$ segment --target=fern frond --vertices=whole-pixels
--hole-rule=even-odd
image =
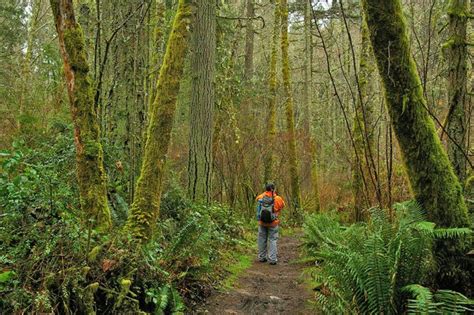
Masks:
[[[426,314],[430,313],[441,314],[462,314],[474,311],[474,300],[468,298],[460,293],[449,290],[437,290],[434,294],[426,287],[416,284],[408,285],[402,288],[402,291],[410,294],[416,298],[414,299],[408,299],[408,311],[412,314]]]
[[[472,234],[472,229],[468,228],[436,228],[438,229],[434,229],[434,234],[435,238],[442,239],[456,239],[464,237],[467,237]]]
[[[429,289],[425,287],[418,284],[412,284],[406,286],[402,288],[402,292],[406,292],[415,297],[415,299],[408,299],[408,303],[407,307],[410,314],[424,314],[435,313],[437,308],[441,304],[433,302],[433,295]]]
[[[400,220],[405,220],[413,222],[417,222],[424,221],[426,216],[426,212],[416,200],[410,200],[403,202],[394,204],[393,207],[396,212],[397,216]]]
[[[424,234],[425,235],[432,235],[434,234],[435,226],[436,224],[432,222],[426,221],[421,221],[413,224],[413,228],[417,231]]]
[[[468,298],[462,294],[458,292],[449,290],[438,290],[434,295],[434,299],[441,304],[440,309],[443,313],[458,314],[463,314],[467,312],[474,312],[474,300]]]
[[[160,299],[159,304],[159,308],[161,311],[165,311],[168,305],[169,301],[170,290],[170,286],[168,285],[166,285],[161,288],[159,296]]]
[[[367,241],[365,249],[366,264],[365,271],[367,276],[364,282],[368,296],[369,313],[382,313],[387,314],[391,313],[389,310],[391,306],[391,297],[389,296],[390,288],[389,268],[387,262],[388,261],[385,246],[386,245],[380,235],[374,234]]]

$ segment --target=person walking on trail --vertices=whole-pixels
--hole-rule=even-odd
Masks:
[[[258,235],[258,260],[261,262],[265,262],[269,261],[270,265],[275,265],[277,262],[277,248],[278,232],[280,220],[278,218],[281,211],[285,205],[283,198],[277,195],[275,191],[275,186],[272,182],[265,185],[265,192],[257,196],[257,218],[259,226]]]

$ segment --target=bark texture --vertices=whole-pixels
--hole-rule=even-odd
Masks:
[[[404,19],[400,0],[363,0],[363,5],[367,18],[372,45],[381,77],[385,88],[388,111],[392,121],[394,131],[399,143],[403,159],[414,196],[427,212],[428,219],[436,223],[440,227],[465,227],[470,225],[461,187],[446,153],[443,149],[440,141],[436,134],[435,126],[426,109],[426,102],[423,96],[422,85],[410,50],[406,23]],[[459,289],[466,285],[471,280],[465,278],[471,273],[469,263],[462,265],[466,260],[464,256],[470,245],[470,241],[462,240],[439,241],[435,249],[437,255],[443,257],[438,262],[438,284],[443,287]]]
[[[309,92],[312,87],[312,57],[311,12],[311,5],[310,1],[305,1],[304,14],[304,26],[305,48],[305,54],[304,77],[305,83],[303,91],[304,107],[303,113],[304,117],[303,124],[303,128],[305,136],[308,137],[310,146],[309,155],[309,161],[311,172],[312,198],[314,201],[314,210],[319,213],[320,209],[320,200],[318,180],[318,170],[316,146],[316,140],[311,128],[312,117],[313,117],[311,108],[312,104],[312,93]]]
[[[353,126],[354,134],[354,143],[357,153],[353,155],[352,180],[352,190],[354,201],[354,221],[362,221],[366,218],[363,210],[369,206],[366,191],[364,187],[364,173],[370,166],[360,157],[364,156],[364,152],[370,151],[373,152],[373,139],[371,127],[373,112],[370,105],[368,96],[369,80],[372,70],[371,58],[372,54],[368,28],[366,20],[362,12],[361,31],[361,45],[359,69],[358,75],[360,96],[357,101],[354,116]]]
[[[246,9],[247,21],[246,26],[245,49],[245,70],[244,77],[247,82],[251,80],[253,76],[254,68],[254,36],[255,38],[253,20],[255,13],[255,5],[254,0],[246,0]]]
[[[192,70],[193,75],[192,82],[192,89],[190,115],[190,129],[189,150],[188,173],[188,192],[191,199],[203,201],[207,203],[211,202],[212,182],[212,151],[213,129],[213,118],[215,97],[214,88],[215,59],[216,49],[216,4],[215,0],[197,0],[196,20],[193,32],[193,38],[192,43],[193,47]]]
[[[274,0],[274,19],[271,49],[270,65],[269,70],[269,79],[268,83],[269,87],[269,93],[267,117],[266,116],[267,122],[268,130],[265,130],[267,139],[266,149],[264,159],[264,182],[268,182],[274,180],[274,144],[276,140],[276,111],[277,89],[277,68],[278,46],[278,42],[280,31],[280,15],[279,0]]]
[[[152,236],[159,212],[166,158],[170,141],[177,99],[184,66],[184,61],[187,50],[187,43],[188,31],[191,20],[191,0],[180,0],[178,6],[169,38],[157,85],[156,97],[152,105],[149,109],[149,122],[140,175],[137,182],[135,196],[127,223],[127,227],[135,238],[143,241],[148,239]]]
[[[446,121],[446,130],[453,140],[448,139],[447,146],[448,156],[461,183],[464,183],[466,179],[466,161],[463,151],[467,150],[466,142],[468,126],[468,114],[466,98],[467,82],[467,40],[466,33],[469,14],[469,4],[468,0],[451,0],[448,7],[449,25],[449,40],[445,45],[449,67],[448,82],[448,100],[449,110]]]
[[[78,181],[81,208],[93,226],[101,230],[109,228],[111,224],[111,220],[107,197],[106,176],[103,165],[103,151],[99,139],[99,128],[97,115],[94,105],[92,83],[83,32],[75,18],[72,0],[51,0],[50,2],[58,34],[60,51],[64,64],[64,69],[74,128],[74,137],[76,152],[77,177]]]
[[[162,54],[163,31],[165,24],[164,17],[166,8],[164,2],[161,0],[156,0],[155,6],[155,10],[153,18],[153,22],[154,26],[153,31],[153,40],[151,45],[150,60],[150,74],[149,78],[150,82],[150,95],[148,101],[148,107],[152,106],[153,103],[156,97],[156,89],[158,76],[162,58]]]
[[[285,106],[285,111],[288,142],[289,147],[288,158],[291,180],[291,202],[294,213],[293,212],[294,219],[298,221],[300,217],[301,196],[298,169],[298,164],[296,150],[296,142],[294,122],[294,117],[293,100],[290,75],[289,56],[288,51],[289,47],[288,34],[288,4],[287,0],[280,0],[281,35],[282,68],[282,73],[284,90]]]

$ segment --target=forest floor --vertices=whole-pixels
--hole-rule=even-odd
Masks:
[[[233,287],[225,292],[217,291],[210,297],[205,305],[195,313],[220,314],[315,314],[315,310],[309,307],[308,302],[312,296],[308,284],[303,281],[302,273],[305,265],[298,263],[300,241],[297,236],[282,236],[278,242],[279,258],[278,265],[258,262],[256,258],[248,269],[244,270],[235,281]]]

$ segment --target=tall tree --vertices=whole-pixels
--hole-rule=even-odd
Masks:
[[[465,156],[463,151],[467,151],[467,130],[468,114],[466,97],[467,83],[467,25],[469,17],[469,0],[451,0],[448,7],[449,27],[449,38],[445,46],[447,50],[447,59],[449,68],[448,79],[448,105],[449,109],[446,121],[446,130],[452,139],[448,139],[447,149],[449,158],[460,181],[464,183],[466,176],[466,163]]]
[[[267,182],[274,179],[274,144],[276,140],[276,111],[277,89],[277,64],[278,42],[280,31],[280,13],[279,0],[274,0],[274,19],[272,39],[269,75],[269,79],[268,83],[269,87],[268,110],[268,119],[267,117],[268,127],[265,131],[268,145],[266,147],[264,159],[264,181]]]
[[[288,137],[288,158],[291,181],[291,202],[294,213],[293,214],[296,220],[300,219],[301,196],[298,169],[298,165],[296,149],[296,140],[294,122],[293,98],[291,84],[289,60],[288,21],[288,4],[287,0],[280,0],[281,35],[282,69],[283,84],[284,88],[285,107],[286,125]]]
[[[388,110],[393,126],[394,131],[399,143],[411,188],[417,200],[427,212],[428,219],[434,222],[441,227],[461,227],[470,226],[467,210],[463,197],[461,187],[446,153],[443,149],[440,141],[436,134],[434,124],[428,114],[426,101],[423,96],[421,81],[410,49],[406,23],[403,17],[401,0],[363,0],[363,7],[366,15],[369,28],[371,41],[378,67],[385,89]],[[445,258],[439,261],[440,274],[448,275],[440,285],[450,287],[463,286],[461,280],[466,273],[462,266],[457,265],[460,260],[453,261],[452,257],[465,255],[464,250],[471,245],[465,241],[453,241],[454,244],[438,243],[437,253]]]
[[[149,122],[140,175],[136,184],[135,196],[127,223],[127,227],[135,238],[143,241],[149,239],[152,235],[159,212],[166,158],[170,141],[177,99],[184,67],[184,60],[187,50],[188,29],[191,21],[191,0],[179,0],[178,6],[169,38],[158,81],[155,101],[149,109]]]
[[[303,113],[304,117],[303,124],[303,128],[305,136],[308,137],[310,145],[310,150],[309,162],[311,170],[312,198],[314,199],[314,210],[319,213],[320,209],[320,200],[318,180],[318,171],[316,145],[315,137],[311,127],[312,116],[312,95],[311,91],[312,83],[312,46],[311,23],[311,1],[304,1],[304,31],[305,45],[304,68],[304,79],[305,83],[303,89],[303,95],[304,109]]]
[[[364,218],[363,209],[368,206],[368,195],[365,189],[364,171],[370,166],[369,163],[365,163],[361,157],[363,154],[369,150],[373,151],[373,137],[370,129],[371,125],[372,112],[369,101],[368,92],[369,83],[371,72],[371,46],[369,36],[369,32],[366,20],[362,12],[361,27],[361,41],[358,78],[359,82],[359,90],[360,96],[356,102],[353,124],[354,136],[354,144],[356,152],[353,155],[352,180],[352,190],[354,201],[354,217],[355,221],[362,221]]]
[[[76,151],[76,164],[81,208],[92,222],[94,226],[100,229],[110,228],[111,222],[110,211],[108,206],[106,182],[106,176],[103,165],[103,151],[99,139],[99,128],[96,110],[94,106],[92,83],[83,32],[80,25],[76,22],[72,0],[50,0],[54,19],[59,41],[60,50],[64,64],[64,70],[74,126],[74,139]]]
[[[192,200],[200,200],[208,203],[211,201],[212,163],[213,117],[215,97],[214,88],[215,59],[216,51],[216,0],[197,0],[196,20],[194,27],[192,38],[193,51],[192,64],[192,70],[193,76],[192,80],[190,118],[189,160],[188,163],[188,193]]]

